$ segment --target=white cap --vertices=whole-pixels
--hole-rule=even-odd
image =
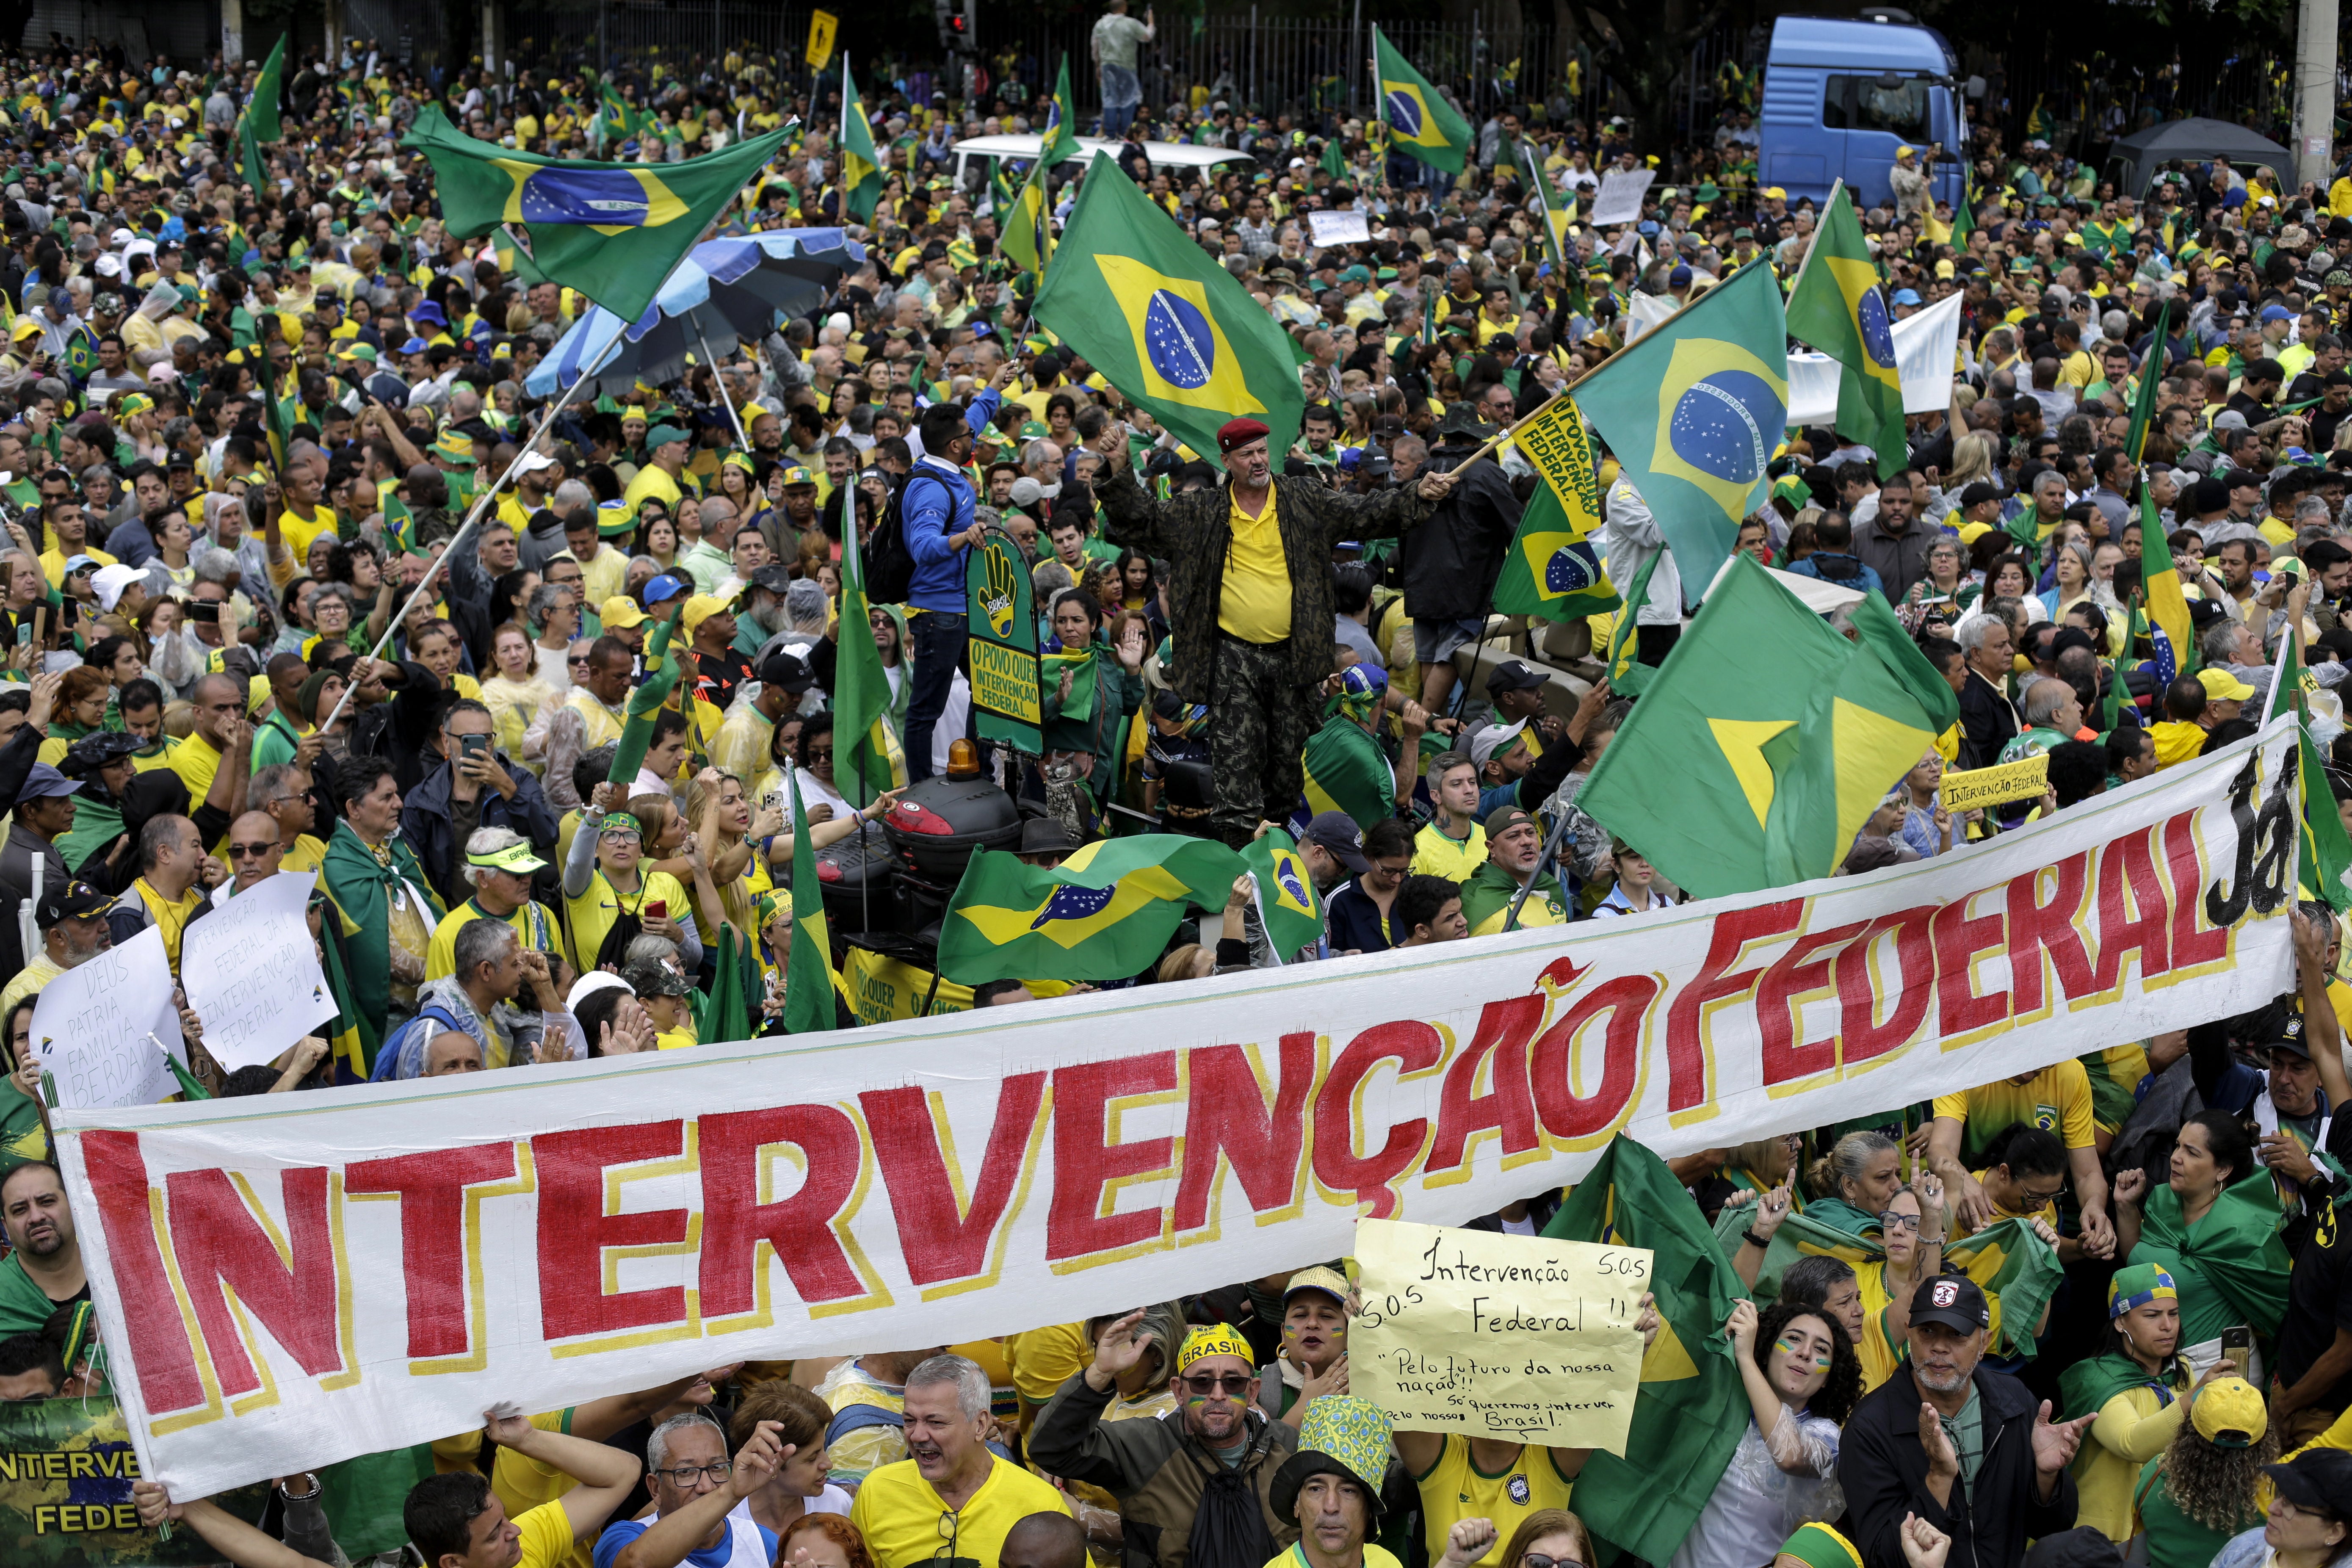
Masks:
[[[615,988],[625,990],[630,988],[619,976],[602,970],[593,970],[580,976],[567,994],[565,1006],[566,1012],[576,1014],[581,1005],[590,996],[600,991]]]
[[[534,449],[525,453],[517,463],[517,475],[534,472],[555,467],[555,459],[545,452]]]
[[[1475,764],[1481,768],[1525,730],[1526,721],[1522,720],[1508,725],[1490,724],[1478,731],[1469,741],[1469,752]]]
[[[92,587],[102,610],[110,612],[116,607],[125,588],[131,584],[144,581],[146,574],[142,569],[118,563],[102,567],[92,576]]]

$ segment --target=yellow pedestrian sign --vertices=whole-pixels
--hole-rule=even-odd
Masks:
[[[813,12],[806,50],[806,63],[811,68],[821,70],[826,68],[834,51],[839,19],[833,14],[820,9]]]

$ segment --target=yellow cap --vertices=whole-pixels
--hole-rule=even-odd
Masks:
[[[601,624],[606,631],[634,627],[645,624],[648,618],[644,610],[633,600],[624,595],[616,595],[604,601],[599,611]]]
[[[699,626],[715,615],[729,610],[736,601],[731,598],[723,598],[708,595],[695,595],[687,600],[680,616],[682,628],[690,640]]]
[[[1180,1375],[1197,1362],[1209,1356],[1226,1355],[1237,1357],[1246,1364],[1255,1365],[1255,1358],[1248,1342],[1232,1327],[1222,1322],[1212,1326],[1193,1328],[1186,1336],[1177,1356],[1176,1370]]]

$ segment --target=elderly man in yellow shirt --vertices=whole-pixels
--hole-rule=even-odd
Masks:
[[[649,459],[628,484],[623,497],[625,509],[633,512],[647,496],[663,501],[674,515],[685,497],[699,494],[699,484],[685,472],[689,445],[688,433],[675,425],[663,424],[647,430],[645,442]]]

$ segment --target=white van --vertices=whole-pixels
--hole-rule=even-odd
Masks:
[[[969,139],[957,142],[952,150],[956,156],[954,177],[959,189],[974,190],[985,180],[986,169],[974,161],[993,158],[1022,162],[1034,161],[1040,153],[1043,139],[1039,134],[1001,134]],[[1205,180],[1216,166],[1231,163],[1255,165],[1252,155],[1230,149],[1155,142],[1140,143],[1150,164],[1175,177],[1196,172]],[[1081,157],[1070,162],[1090,162],[1097,152],[1115,157],[1121,144],[1118,141],[1082,136],[1077,138]]]

